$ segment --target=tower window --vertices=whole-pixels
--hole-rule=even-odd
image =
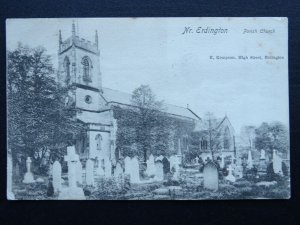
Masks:
[[[101,146],[102,138],[101,134],[97,134],[95,138],[97,147],[98,148],[96,149],[100,151],[101,150]]]
[[[208,144],[207,140],[202,139],[200,143],[201,145],[201,149],[203,150],[207,150],[208,146]]]
[[[85,96],[85,102],[89,104],[92,103],[92,97],[90,95],[86,95],[88,96]]]
[[[66,78],[65,76],[65,81],[68,86],[70,83],[71,78],[70,73],[70,62],[68,57],[66,56],[64,60],[64,67]]]
[[[82,60],[83,70],[83,80],[89,82],[91,82],[91,70],[92,66],[91,61],[89,57],[85,56],[85,58],[84,56]]]

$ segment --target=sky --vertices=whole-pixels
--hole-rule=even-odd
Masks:
[[[67,19],[10,19],[6,21],[7,49],[12,50],[16,48],[19,41],[30,47],[44,46],[52,57],[54,65],[57,69],[58,34],[61,29],[63,41],[71,35],[72,22],[75,21],[77,34],[81,37],[94,42],[96,29],[99,35],[100,62],[103,86],[130,93],[136,88],[142,84],[150,85],[158,100],[163,100],[168,103],[189,108],[201,117],[207,112],[213,112],[217,118],[227,115],[238,134],[243,125],[259,125],[263,122],[281,121],[287,125],[289,124],[288,85],[288,59],[287,18],[97,18],[69,18]],[[210,33],[197,33],[197,27],[219,29],[217,28],[227,29],[227,33],[219,33],[215,35]],[[261,56],[262,60],[239,60],[237,56]],[[215,56],[235,56],[235,60],[217,60]],[[264,56],[283,56],[282,60],[265,60]],[[192,28],[192,33],[183,33],[186,27]],[[275,31],[271,33],[260,33],[261,29]]]

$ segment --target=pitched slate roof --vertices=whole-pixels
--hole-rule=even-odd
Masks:
[[[103,93],[102,95],[105,100],[109,103],[114,103],[132,106],[131,98],[131,94],[108,88],[103,88]],[[164,106],[166,112],[173,115],[177,116],[186,117],[190,119],[199,120],[200,118],[192,111],[190,109],[174,105],[165,103]]]

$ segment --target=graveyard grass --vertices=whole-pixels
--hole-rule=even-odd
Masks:
[[[95,179],[95,185],[80,185],[83,189],[87,200],[206,200],[237,199],[286,199],[290,197],[290,190],[288,178],[277,176],[273,182],[266,182],[267,179],[264,175],[259,178],[253,178],[253,177],[238,179],[233,183],[224,179],[219,179],[219,187],[218,191],[207,190],[203,186],[203,182],[202,173],[200,173],[198,168],[183,168],[181,172],[179,181],[175,181],[171,179],[172,175],[165,177],[165,181],[159,181],[147,183],[132,184],[126,176],[121,182],[115,178],[106,178],[102,177]],[[52,182],[46,177],[42,177],[45,182],[37,182],[30,184],[25,184],[21,182],[14,182],[13,189],[17,200],[54,200],[58,199],[58,194],[53,194],[51,188]],[[68,180],[63,175],[66,185]]]

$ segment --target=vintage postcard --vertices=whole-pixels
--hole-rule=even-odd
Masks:
[[[174,200],[231,199],[290,199],[290,166],[288,77],[288,18],[78,18],[40,19],[10,19],[6,20],[7,67],[7,199],[12,200]]]

